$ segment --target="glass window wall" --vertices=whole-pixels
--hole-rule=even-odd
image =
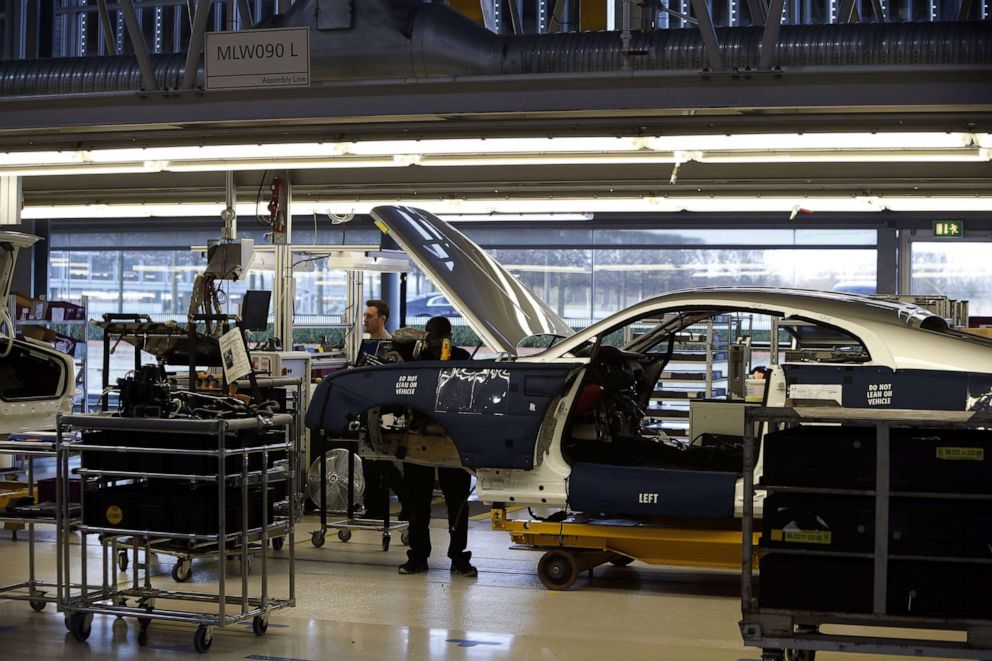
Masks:
[[[992,316],[992,248],[988,242],[912,242],[911,293],[918,295],[937,295],[969,301],[969,314],[973,316]]]

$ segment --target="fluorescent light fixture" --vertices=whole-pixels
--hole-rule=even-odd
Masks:
[[[590,269],[580,266],[564,266],[544,265],[540,264],[534,265],[521,265],[503,264],[504,268],[512,272],[527,272],[548,273],[571,274],[588,274]]]
[[[594,216],[592,213],[517,213],[513,214],[503,213],[492,213],[490,214],[443,214],[439,216],[444,221],[457,223],[462,222],[494,222],[539,221],[543,222],[554,221],[585,221],[592,220]]]
[[[370,141],[347,143],[347,153],[366,156],[377,155],[416,154],[428,155],[451,154],[534,154],[580,152],[628,152],[646,149],[642,139],[634,137],[550,137],[546,138],[503,138]]]
[[[163,165],[162,170],[172,172],[202,172],[291,169],[336,169],[349,168],[354,169],[406,167],[411,164],[396,157],[368,158],[358,158],[344,157],[337,159],[326,158],[322,159],[293,159],[275,160],[268,156],[263,159],[229,159],[213,161],[168,161]]]
[[[986,196],[952,197],[916,197],[912,196],[898,197],[882,197],[886,209],[892,211],[953,212],[982,211],[992,211],[992,197]]]
[[[707,151],[695,152],[699,155],[692,159],[701,163],[806,163],[829,162],[986,162],[992,160],[992,149],[930,150],[877,150],[851,151],[835,150],[740,152],[725,151],[717,152]]]
[[[885,150],[960,149],[978,145],[977,134],[962,132],[882,132],[878,133],[794,133],[673,136],[643,138],[646,148],[658,151],[782,151],[807,150]]]
[[[680,197],[619,197],[540,199],[470,199],[430,198],[378,200],[294,200],[292,213],[301,215],[318,214],[367,214],[376,206],[390,205],[419,207],[447,219],[483,218],[488,221],[514,218],[531,220],[548,219],[568,219],[585,220],[595,213],[636,213],[703,212],[724,213],[769,212],[791,213],[796,209],[814,212],[833,212],[928,211],[932,212],[981,211],[992,212],[992,195],[988,196],[932,197],[921,196],[771,197],[720,197],[716,196]],[[55,205],[51,206],[26,206],[21,214],[24,219],[53,219],[176,217],[203,217],[218,216],[225,205],[216,203]],[[239,216],[254,216],[254,204],[239,204],[236,209]]]
[[[132,173],[168,171],[187,172],[265,169],[384,168],[416,166],[438,167],[477,166],[683,163],[687,161],[756,163],[838,161],[891,162],[992,161],[992,140],[987,133],[949,132],[890,132],[886,133],[800,133],[619,137],[605,136],[525,138],[391,140],[384,141],[206,145],[65,151],[0,152],[0,175],[23,176]]]

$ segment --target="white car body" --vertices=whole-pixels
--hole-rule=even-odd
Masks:
[[[75,386],[75,370],[72,358],[44,343],[29,339],[21,340],[14,338],[13,322],[9,317],[8,306],[10,287],[18,252],[33,245],[39,238],[27,234],[5,231],[0,233],[0,294],[3,304],[0,327],[0,436],[23,432],[55,429],[57,414],[71,412]]]
[[[944,320],[919,307],[842,293],[757,288],[713,288],[675,292],[647,299],[577,333],[473,242],[429,213],[416,209],[387,207],[373,211],[380,229],[389,234],[449,298],[487,346],[503,354],[494,361],[416,362],[366,368],[337,374],[320,385],[307,419],[309,426],[337,433],[357,423],[367,430],[366,453],[428,464],[462,466],[478,476],[478,495],[483,501],[643,516],[739,517],[742,508],[739,450],[732,438],[722,449],[693,454],[696,438],[670,452],[667,435],[647,430],[645,412],[659,384],[681,380],[662,370],[679,360],[673,348],[679,334],[704,318],[722,315],[767,316],[789,326],[795,355],[761,368],[766,384],[762,404],[780,407],[811,393],[847,407],[982,410],[992,409],[992,341],[951,330]],[[531,335],[552,335],[560,340],[542,353],[516,357],[517,344]],[[638,321],[649,330],[620,349],[606,345],[607,338]],[[413,420],[400,428],[390,428],[383,415]],[[697,460],[711,454],[718,457],[711,466]],[[652,485],[646,497],[633,486]],[[754,476],[761,475],[760,449]]]

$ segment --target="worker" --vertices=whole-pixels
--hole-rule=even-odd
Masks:
[[[397,517],[401,520],[407,519],[406,504],[406,490],[404,486],[404,478],[396,464],[391,461],[366,460],[363,464],[363,472],[366,484],[365,491],[365,517],[371,519],[384,519],[389,504],[383,481],[388,479],[390,489],[396,494],[401,506],[401,511]],[[383,342],[387,342],[392,338],[386,327],[390,313],[389,305],[383,300],[373,299],[367,301],[363,319],[363,328],[369,335],[369,339],[362,342],[362,352],[376,358],[387,349],[383,347]],[[363,356],[359,356],[358,365],[364,364]]]
[[[471,488],[471,476],[462,468],[441,467],[437,468],[406,462],[404,466],[409,517],[409,546],[407,562],[399,567],[399,574],[415,574],[428,571],[428,559],[431,553],[430,530],[431,507],[435,481],[435,475],[446,502],[449,536],[448,556],[451,561],[451,573],[469,577],[477,577],[478,571],[471,563],[471,552],[466,550],[468,526],[468,500]],[[451,322],[442,316],[429,319],[425,328],[427,333],[417,357],[422,360],[467,360],[471,356],[463,349],[451,345]]]

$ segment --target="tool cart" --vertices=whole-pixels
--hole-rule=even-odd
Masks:
[[[311,542],[314,547],[321,548],[325,543],[327,530],[336,530],[338,538],[341,542],[347,542],[351,539],[353,530],[363,530],[381,533],[381,545],[384,552],[389,550],[393,531],[400,531],[400,540],[403,545],[409,545],[408,521],[392,521],[389,509],[389,482],[387,474],[383,476],[382,486],[385,504],[383,519],[363,518],[356,516],[357,506],[355,500],[356,469],[355,454],[360,446],[360,440],[343,438],[329,439],[324,438],[323,431],[312,430],[313,437],[321,439],[318,444],[320,448],[317,461],[319,466],[319,505],[320,527],[311,533]],[[328,514],[332,512],[327,500],[328,484],[339,484],[342,480],[345,484],[346,498],[345,518],[328,521]],[[328,474],[327,458],[328,450],[343,448],[347,454],[347,472],[343,475],[336,473]]]
[[[27,601],[35,611],[43,611],[50,602],[59,607],[61,594],[79,586],[62,587],[68,578],[63,576],[64,566],[62,555],[64,551],[63,545],[56,540],[55,583],[38,578],[36,555],[36,526],[53,526],[58,541],[62,530],[79,523],[79,506],[70,503],[65,481],[55,479],[55,503],[39,503],[35,461],[39,459],[54,459],[59,466],[56,438],[32,440],[18,440],[0,437],[0,454],[16,454],[26,458],[27,480],[24,491],[18,491],[19,497],[9,499],[6,507],[0,510],[0,523],[16,523],[27,528],[28,573],[26,581],[0,587],[0,598]]]
[[[992,603],[987,599],[992,580],[992,415],[986,413],[828,407],[751,408],[747,414],[744,455],[744,541],[741,634],[746,645],[762,648],[763,661],[812,660],[817,650],[992,660]],[[754,492],[764,492],[759,544],[751,544],[751,533],[756,527]],[[753,482],[758,430],[765,425],[769,431],[762,436],[760,484]],[[869,633],[843,634],[821,628],[825,625],[865,626]],[[895,638],[871,627],[892,627],[929,634]],[[933,630],[952,632],[945,640],[934,640]],[[753,575],[757,556],[761,562],[760,578]]]
[[[95,534],[103,538],[128,537],[134,559],[141,549],[147,554],[151,542],[166,539],[191,545],[214,544],[219,564],[217,594],[156,588],[146,565],[136,567],[129,585],[116,586],[117,561],[108,543],[103,545],[102,569],[103,589],[95,593],[85,588],[64,603],[67,628],[78,641],[87,639],[94,614],[137,617],[140,624],[139,645],[148,644],[148,626],[154,619],[197,624],[193,642],[196,650],[204,653],[210,648],[214,629],[249,620],[256,635],[265,634],[272,610],[295,606],[294,533],[297,503],[297,464],[299,437],[296,417],[287,413],[267,416],[209,419],[165,418],[127,418],[104,415],[75,415],[60,418],[59,441],[65,457],[71,451],[82,455],[80,475],[97,480],[96,488],[85,488],[81,495],[81,584],[87,584],[87,536]],[[263,548],[274,538],[286,538],[289,544],[288,597],[271,596],[266,553],[261,554],[260,569],[250,587],[247,569],[252,544]],[[242,567],[240,588],[232,593],[226,577],[228,555],[236,552]],[[205,610],[184,610],[182,604],[212,607]],[[285,509],[277,515],[276,500],[285,500]],[[69,542],[64,537],[62,554],[68,558]]]

